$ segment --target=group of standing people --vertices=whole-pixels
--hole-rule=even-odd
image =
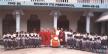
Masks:
[[[79,49],[80,50],[93,51],[97,51],[101,49],[107,49],[108,44],[107,40],[108,42],[108,37],[106,35],[102,36],[96,35],[86,34],[76,33],[72,33],[74,34],[69,34],[67,40],[67,44],[68,48]]]
[[[48,29],[43,29],[38,33],[35,32],[31,33],[25,32],[21,32],[11,33],[13,34],[8,33],[3,35],[3,40],[5,49],[11,49],[15,48],[13,49],[20,48],[27,48],[34,47],[47,46],[51,46],[51,39],[54,39],[52,38],[57,37],[60,42],[58,43],[60,44],[59,47],[60,45],[64,46],[65,44],[65,34],[63,29],[59,30],[52,29],[54,30]]]
[[[60,43],[60,45],[65,45],[65,34],[63,29],[58,30],[60,29],[57,30],[53,29],[55,30],[46,29],[42,29],[39,34],[40,34],[40,36],[42,39],[41,44],[46,46],[50,46],[51,44],[51,39],[54,39],[52,38],[57,37],[59,39]]]
[[[61,47],[64,47],[76,49],[85,50],[92,50],[96,49],[107,48],[108,44],[108,37],[106,35],[102,36],[101,36],[94,34],[85,33],[85,34],[74,32],[70,29],[71,30],[63,30],[63,28],[55,30],[54,28],[53,30],[46,28],[48,29],[43,29],[38,33],[32,33],[22,32],[18,32],[11,34],[7,33],[9,34],[4,34],[3,37],[4,45],[5,49],[12,48],[24,48],[35,47],[39,47],[43,45],[44,46],[48,47],[53,45],[53,42],[56,46],[57,44]],[[54,42],[53,40],[58,40]]]
[[[5,49],[11,49],[24,48],[38,47],[40,47],[41,41],[40,43],[41,37],[40,39],[39,34],[35,33],[19,32],[17,32],[12,34],[8,33],[3,35],[3,41]]]

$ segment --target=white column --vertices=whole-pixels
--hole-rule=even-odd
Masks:
[[[87,16],[86,21],[86,32],[89,33],[90,33],[90,16]]]
[[[20,14],[16,14],[16,32],[20,32]]]
[[[57,28],[57,21],[58,17],[57,12],[54,12],[54,19],[53,23],[55,23],[53,25],[56,30]]]
[[[52,10],[50,14],[51,16],[52,14],[54,18],[53,25],[54,29],[57,29],[57,24],[58,16],[62,15],[61,14],[60,11],[56,10]]]
[[[16,12],[16,32],[20,32],[20,12]]]
[[[21,18],[20,20],[22,14],[23,16],[24,14],[22,10],[15,10],[14,12],[13,10],[13,15],[17,16],[16,17],[16,32],[20,32],[21,30],[21,25],[20,27],[21,23],[20,25],[21,21],[20,23]]]
[[[85,11],[84,16],[86,16],[86,32],[89,33],[90,33],[90,26],[91,28],[90,23],[90,18],[95,15],[91,12],[86,12]]]

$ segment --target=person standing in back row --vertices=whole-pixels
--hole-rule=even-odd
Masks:
[[[64,47],[65,43],[65,31],[64,33],[63,28],[61,28],[61,30],[59,34],[60,43],[61,47]]]

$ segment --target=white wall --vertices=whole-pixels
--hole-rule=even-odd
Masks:
[[[53,16],[51,15],[49,15],[51,11],[52,10],[22,10],[24,11],[24,15],[22,16],[21,17],[21,31],[23,31],[27,32],[27,21],[30,17],[31,14],[35,14],[38,15],[38,19],[39,18],[41,23],[40,27],[43,28],[53,28]],[[77,22],[80,17],[81,13],[81,12],[76,11],[78,12],[74,11],[61,11],[62,15],[66,15],[68,20],[69,20],[69,24],[70,22],[69,27],[70,28],[72,28],[74,32],[77,30]],[[2,21],[0,18],[0,35],[2,32]],[[12,11],[5,11],[4,17],[6,13],[12,13]]]
[[[49,10],[34,10],[32,11],[32,10],[25,11],[26,16],[24,15],[25,17],[24,18],[27,18],[28,21],[30,17],[30,15],[35,14],[38,16],[39,19],[40,19],[40,26],[41,28],[52,28],[53,27],[53,16],[49,15],[50,14],[50,11]],[[27,27],[26,26],[27,26],[27,21],[26,22],[21,22],[24,23],[22,24],[23,26],[22,29],[24,29],[25,31],[27,31]],[[26,24],[26,25],[23,25],[23,24]],[[26,27],[26,28],[25,28]]]
[[[27,19],[25,18],[29,19],[31,14],[35,14],[38,15],[38,19],[39,18],[41,23],[40,27],[43,28],[53,28],[53,16],[51,15],[49,15],[51,11],[49,10],[37,10],[33,11],[29,10],[30,11],[26,11],[25,15],[26,13],[26,17],[24,14],[25,17],[22,18],[23,23],[22,21],[21,24],[21,30],[26,31],[27,31],[27,21],[23,19]],[[67,20],[68,18],[70,25],[69,23],[69,28],[72,28],[74,32],[75,31],[77,30],[77,21],[80,17],[81,13],[80,15],[81,12],[69,11],[60,11],[62,15],[66,15],[67,16]],[[23,20],[24,20],[24,21],[23,22]]]
[[[38,14],[39,18],[41,21],[41,28],[52,28],[53,26],[53,16],[49,15],[50,13],[50,11],[46,11],[42,13],[40,13]]]
[[[0,17],[0,39],[2,36],[2,17]]]
[[[68,20],[69,20],[69,24],[70,22],[69,27],[70,28],[75,32],[77,31],[77,22],[81,15],[80,13],[82,12],[69,11],[64,11],[66,12],[62,12],[62,14],[66,15]]]
[[[27,32],[27,16],[23,15],[22,17],[21,15],[21,24],[20,22],[21,26],[20,24],[21,28],[21,31]]]
[[[68,0],[70,4],[71,3],[77,3],[77,0]]]

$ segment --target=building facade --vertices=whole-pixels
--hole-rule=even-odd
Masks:
[[[108,0],[0,0],[0,32],[1,38],[3,34],[6,33],[11,32],[9,33],[16,32],[24,31],[27,32],[32,32],[34,30],[39,31],[43,28],[62,28],[67,29],[71,28],[74,32],[82,32],[80,33],[86,32],[91,33],[89,32],[94,32],[98,34],[103,33],[107,33],[108,31],[108,23],[107,21],[103,22],[97,22],[97,18],[98,20],[102,15],[103,14],[107,12],[108,10]]]

